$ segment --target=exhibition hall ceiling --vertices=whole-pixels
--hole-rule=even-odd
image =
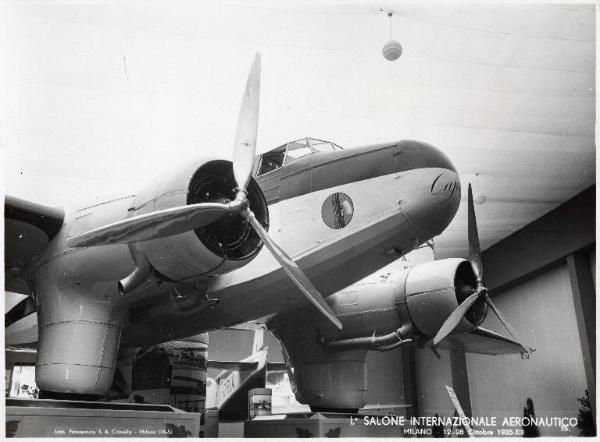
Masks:
[[[229,156],[233,140],[241,91],[254,51],[262,52],[263,64],[259,153],[303,136],[327,139],[346,147],[404,139],[427,141],[445,151],[459,170],[463,187],[463,203],[450,227],[435,240],[437,257],[466,255],[466,186],[473,183],[482,247],[487,248],[595,183],[595,5],[545,3],[467,4],[344,2],[126,2],[117,4],[16,4],[7,23],[10,72],[7,77],[6,97],[11,109],[6,118],[6,192],[45,204],[68,205],[136,189],[167,166],[203,154]],[[390,38],[389,10],[392,16],[392,35],[405,49],[401,57],[392,63],[384,59],[380,49]]]

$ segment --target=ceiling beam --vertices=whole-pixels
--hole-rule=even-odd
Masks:
[[[596,214],[595,210],[596,190],[594,184],[568,201],[482,252],[486,284],[493,294],[509,289],[550,269],[564,264],[568,255],[589,248],[595,244],[595,228]]]

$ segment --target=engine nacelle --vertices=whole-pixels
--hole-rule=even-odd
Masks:
[[[262,244],[258,235],[236,212],[222,217],[217,221],[201,228],[180,234],[140,243],[141,250],[154,268],[163,275],[174,281],[205,275],[223,274],[242,266],[256,256]],[[187,164],[144,189],[136,198],[131,216],[188,204],[207,202],[220,202],[234,199],[236,185],[233,177],[232,163],[224,160],[213,160],[200,163]],[[250,206],[259,222],[267,228],[269,220],[267,204],[260,188],[254,179],[250,179],[247,189]]]
[[[449,315],[472,293],[472,289],[476,286],[476,279],[469,261],[458,258],[449,258],[419,265],[410,270],[406,280],[406,306],[411,320],[421,334],[430,337],[435,336]],[[487,311],[487,304],[481,300],[474,303],[456,328],[455,333],[466,332],[471,330],[483,322]]]
[[[390,274],[372,276],[328,297],[328,303],[343,322],[344,329],[340,331],[333,328],[330,323],[316,312],[306,307],[280,314],[268,324],[269,328],[279,338],[294,369],[296,396],[300,402],[310,405],[313,410],[354,412],[365,405],[367,386],[366,351],[371,350],[387,351],[407,343],[410,338],[418,342],[421,335],[430,338],[434,337],[448,317],[473,291],[476,286],[476,278],[470,262],[464,259],[445,259],[415,266],[408,270]],[[478,300],[471,307],[456,329],[456,333],[469,331],[484,321],[487,308],[484,300]]]
[[[238,213],[227,214],[202,228],[172,236],[125,245],[115,245],[64,250],[65,238],[124,218],[167,208],[203,202],[223,202],[234,198],[235,189],[231,161],[211,160],[187,165],[155,181],[135,197],[128,197],[81,209],[70,227],[61,232],[46,251],[47,256],[36,269],[39,336],[36,381],[45,394],[102,396],[110,388],[115,367],[121,332],[131,306],[165,292],[162,281],[179,281],[204,275],[222,274],[244,265],[257,255],[263,242]],[[247,187],[249,202],[256,217],[263,226],[268,226],[268,207],[259,186],[251,179]]]

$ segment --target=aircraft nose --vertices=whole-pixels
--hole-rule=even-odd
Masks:
[[[440,150],[426,143],[410,141],[403,146],[400,142],[400,156],[411,162],[410,169],[406,174],[406,179],[402,179],[399,183],[403,197],[402,211],[413,226],[422,231],[430,238],[439,234],[446,228],[453,218],[459,207],[461,195],[461,185],[456,169],[448,157]]]

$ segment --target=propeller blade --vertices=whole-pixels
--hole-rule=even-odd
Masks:
[[[124,219],[68,238],[66,243],[70,247],[85,247],[112,244],[138,242],[177,234],[196,229],[214,222],[230,210],[226,204],[218,203],[198,203],[161,210]]]
[[[433,344],[436,345],[442,340],[448,336],[458,325],[463,317],[471,306],[476,302],[480,295],[481,291],[476,291],[463,301],[448,317],[437,333],[433,340]]]
[[[340,330],[342,329],[342,324],[323,297],[293,259],[288,256],[270,237],[267,232],[256,218],[252,212],[248,209],[243,215],[256,231],[263,241],[265,245],[270,251],[285,271],[295,284],[316,308],[322,313]]]
[[[249,181],[253,168],[255,157],[259,112],[260,82],[261,59],[260,54],[256,53],[247,81],[246,89],[242,99],[235,138],[233,168],[234,178],[239,189],[245,189]]]
[[[469,182],[468,191],[468,239],[470,260],[476,277],[478,282],[481,283],[483,276],[483,269],[482,265],[480,243],[478,233],[477,221],[474,207],[472,189],[471,185]]]
[[[485,293],[484,298],[487,303],[492,309],[500,321],[508,331],[511,335],[515,341],[517,341],[519,345],[523,348],[524,352],[529,354],[532,350],[532,349],[524,345],[522,340],[520,336],[517,332],[507,320],[497,307],[495,305],[487,293]]]

